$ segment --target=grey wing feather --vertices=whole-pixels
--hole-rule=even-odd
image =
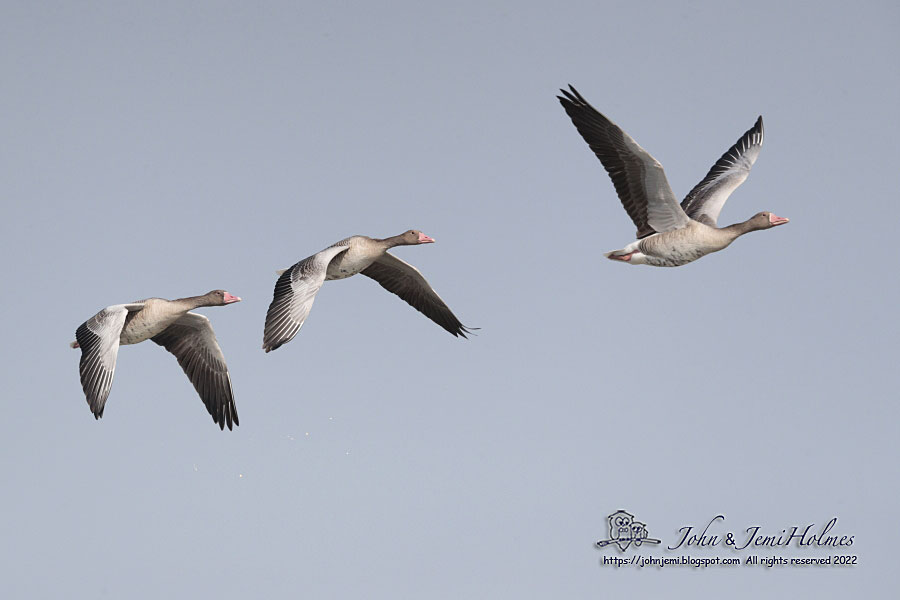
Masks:
[[[274,350],[291,340],[299,331],[308,316],[317,293],[324,282],[328,265],[335,256],[347,250],[349,246],[339,243],[305,259],[300,261],[282,273],[276,282],[273,299],[267,313],[264,330],[263,349],[267,352]]]
[[[415,267],[386,252],[385,254],[360,273],[377,281],[382,287],[398,296],[427,317],[455,336],[461,336],[465,338],[467,333],[471,333],[471,329],[463,325]]]
[[[96,419],[102,418],[114,376],[121,333],[129,311],[139,311],[144,305],[139,303],[127,304],[113,305],[105,308],[79,326],[76,332],[77,343],[82,352],[79,367],[81,383],[89,406]]]
[[[723,206],[733,191],[745,181],[760,152],[764,137],[763,121],[761,115],[753,127],[744,133],[731,148],[720,157],[701,182],[692,189],[682,202],[681,206],[690,218],[715,226]]]
[[[563,96],[557,97],[579,132],[608,172],[623,206],[637,228],[637,237],[642,238],[657,232],[669,231],[687,226],[690,220],[679,205],[673,193],[660,163],[641,147],[625,132],[589,104],[573,87],[569,86],[571,91],[561,90]]]
[[[202,315],[189,312],[182,316],[162,332],[150,339],[173,354],[195,388],[214,421],[223,429],[227,425],[230,430],[239,423],[235,405],[231,380],[224,356],[208,318]]]

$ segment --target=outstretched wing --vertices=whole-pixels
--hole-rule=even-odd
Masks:
[[[187,312],[162,332],[151,338],[156,343],[162,346],[176,357],[180,365],[194,386],[212,418],[223,430],[226,424],[230,430],[239,423],[234,400],[230,375],[222,352],[208,318],[200,314]]]
[[[763,121],[761,115],[753,127],[744,133],[732,147],[719,158],[702,181],[693,188],[680,204],[689,217],[716,227],[719,215],[726,201],[733,191],[747,179],[751,168],[759,155],[764,138]]]
[[[385,254],[360,273],[377,281],[382,287],[398,296],[427,317],[455,336],[465,337],[472,330],[463,325],[415,267],[386,252]]]
[[[690,221],[676,200],[660,163],[633,140],[629,135],[594,108],[570,85],[570,91],[561,90],[563,96],[557,97],[581,135],[600,160],[612,180],[621,202],[637,228],[637,237],[642,238],[657,232],[668,231],[685,227]]]
[[[128,312],[142,310],[143,303],[126,304],[114,305],[105,308],[82,324],[76,331],[77,346],[81,349],[82,353],[79,366],[81,383],[88,403],[96,419],[102,417],[113,380],[121,334]]]
[[[297,263],[282,273],[276,283],[273,300],[267,313],[264,331],[263,349],[267,352],[274,350],[291,340],[299,331],[308,316],[316,295],[325,279],[328,265],[333,258],[348,249],[349,245],[335,245]]]

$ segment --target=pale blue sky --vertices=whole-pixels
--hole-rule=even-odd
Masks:
[[[548,3],[151,3],[1,3],[0,8],[0,177],[5,205],[0,233],[6,324],[0,551],[2,597],[157,597],[586,598],[625,594],[685,597],[728,587],[734,599],[799,593],[820,598],[874,597],[896,583],[897,300],[898,31],[900,9],[892,2],[620,2]],[[677,195],[683,196],[761,113],[767,138],[751,176],[727,203],[720,222],[738,222],[763,209],[792,218],[790,225],[744,237],[726,251],[678,269],[630,267],[605,261],[601,253],[631,242],[634,230],[606,175],[554,98],[569,82],[660,160]],[[95,423],[79,386],[76,352],[67,347],[80,323],[106,305],[152,296],[180,297],[218,288],[242,296],[242,304],[207,310],[231,368],[241,427],[220,433],[173,358],[154,344],[123,347],[104,419]],[[655,537],[676,541],[678,528],[724,513],[733,530],[759,524],[774,530],[839,518],[837,531],[855,536],[856,568],[614,570],[599,563],[619,550],[591,547],[607,533],[606,516],[621,508],[635,514]],[[266,356],[259,347],[276,271],[351,234],[385,236],[420,228],[438,243],[395,252],[420,268],[463,322],[483,329],[470,341],[455,339],[365,277],[326,283],[303,330],[293,342]],[[731,556],[714,548],[694,556]]]

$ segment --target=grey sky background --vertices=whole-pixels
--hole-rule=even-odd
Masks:
[[[546,3],[151,3],[2,3],[0,18],[0,165],[5,329],[0,512],[2,597],[202,597],[593,598],[622,593],[676,597],[726,588],[735,599],[803,592],[808,597],[877,596],[896,585],[897,294],[898,40],[900,9],[892,2],[620,2]],[[606,175],[554,97],[569,82],[662,162],[676,195],[683,196],[761,113],[767,140],[750,177],[727,203],[720,220],[730,224],[765,209],[792,218],[789,226],[745,236],[725,251],[679,269],[634,268],[605,261],[601,254],[632,241],[634,230]],[[78,384],[78,353],[68,347],[77,326],[104,306],[152,296],[176,298],[219,288],[240,295],[242,304],[201,310],[211,319],[231,369],[241,427],[220,433],[172,356],[152,343],[123,347],[104,419],[95,423]],[[464,323],[483,328],[469,341],[455,339],[365,277],[326,283],[299,337],[273,354],[261,352],[262,327],[276,272],[352,233],[387,236],[418,227],[438,243],[395,251],[420,269]],[[591,547],[607,534],[606,516],[620,508],[631,512],[665,543],[679,539],[677,529],[726,514],[725,531],[759,525],[771,533],[839,517],[834,533],[854,535],[857,568],[616,569],[599,563],[619,550]],[[692,556],[747,556],[718,549],[691,549]],[[792,549],[756,555],[816,556],[830,553]]]

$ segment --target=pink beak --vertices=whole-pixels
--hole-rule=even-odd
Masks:
[[[231,293],[225,292],[224,297],[224,304],[228,304],[241,301],[241,298],[230,294]]]
[[[418,241],[420,244],[423,243],[434,243],[435,241],[434,239],[420,232]]]
[[[769,218],[770,222],[773,226],[784,224],[789,222],[789,219],[784,217],[780,217],[774,214],[775,213],[771,213]]]

